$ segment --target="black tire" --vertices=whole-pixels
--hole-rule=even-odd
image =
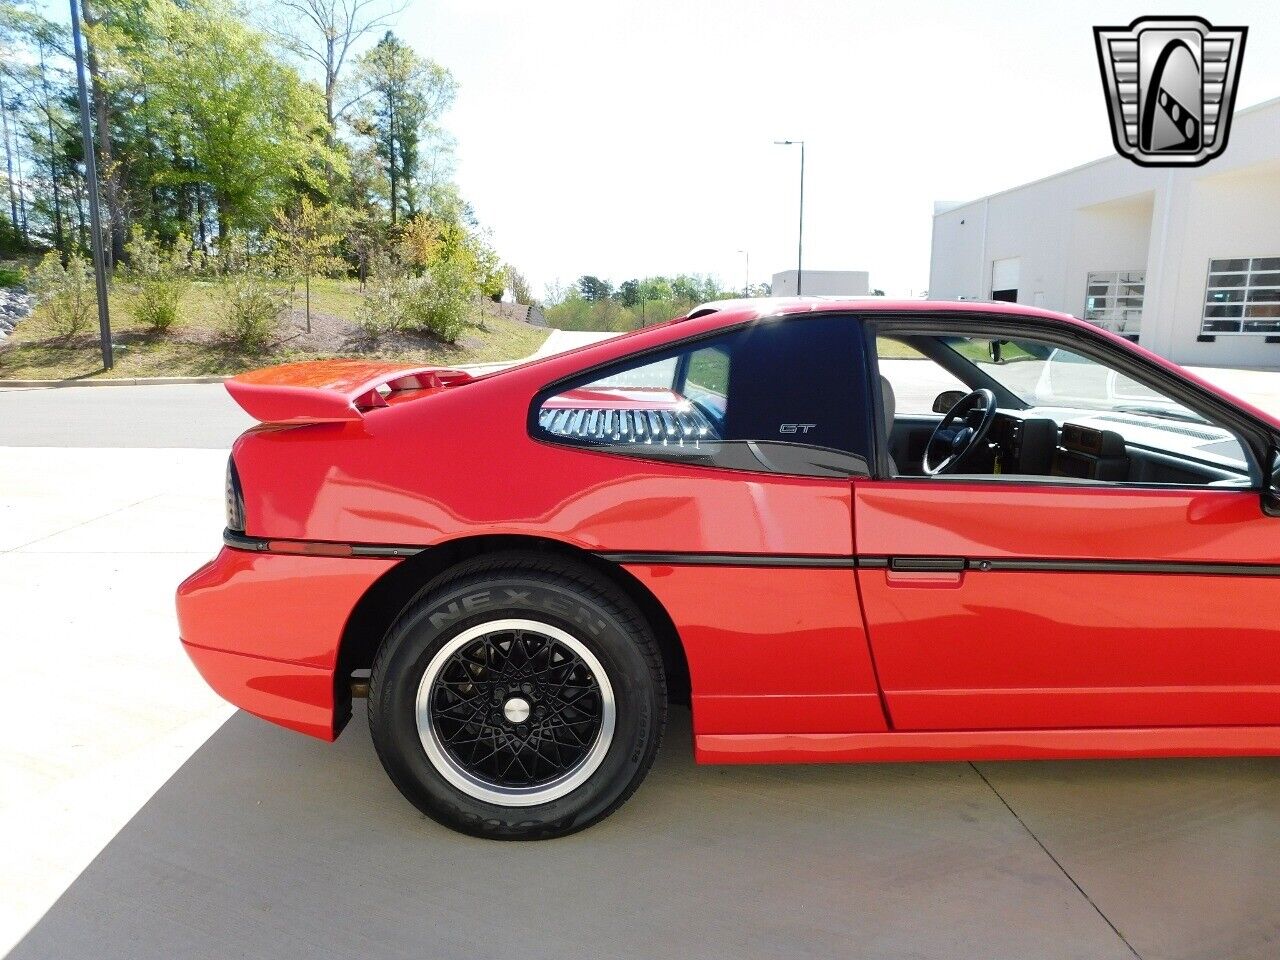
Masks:
[[[546,839],[574,833],[611,814],[637,789],[656,757],[665,724],[666,697],[661,655],[647,622],[629,599],[588,567],[563,558],[520,553],[482,556],[455,566],[432,582],[401,614],[384,639],[373,664],[368,705],[370,730],[376,751],[392,782],[417,809],[448,827],[475,836],[496,839]],[[559,786],[539,787],[531,776],[528,797],[516,804],[480,797],[495,772],[467,766],[463,748],[447,747],[440,731],[459,722],[437,711],[438,699],[460,686],[485,711],[488,736],[511,734],[511,751],[532,749],[534,717],[516,731],[506,712],[488,704],[518,702],[511,716],[529,715],[530,704],[509,680],[499,680],[497,652],[486,647],[493,672],[469,659],[453,668],[461,683],[446,683],[440,658],[464,657],[469,647],[450,652],[462,642],[526,643],[537,651],[540,634],[534,629],[529,639],[508,640],[506,631],[482,632],[480,641],[464,640],[495,621],[536,622],[568,635],[585,659],[574,661],[593,678],[592,661],[605,675],[594,703],[595,714],[604,714],[607,694],[613,698],[611,737],[606,740],[604,721],[579,720],[585,738],[596,731],[591,754],[563,773]],[[547,725],[574,705],[553,710],[553,693],[563,693],[568,681],[560,680],[558,689],[550,683],[527,696],[547,695]],[[542,802],[537,798],[559,789],[570,791]],[[458,782],[470,775],[480,776],[479,786]],[[420,687],[424,716],[432,718],[419,725]],[[468,727],[472,745],[483,735]],[[433,669],[433,682],[422,682],[427,669]],[[587,778],[570,789],[573,778]]]

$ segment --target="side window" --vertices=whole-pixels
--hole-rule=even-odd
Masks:
[[[968,393],[971,389],[941,366],[902,340],[878,337],[876,342],[880,375],[887,380],[894,391],[897,416],[931,415],[934,411],[935,403],[941,394],[948,392]]]
[[[623,363],[540,395],[537,404],[535,435],[549,441],[593,448],[617,454],[744,470],[825,476],[866,474],[870,447],[870,426],[861,330],[858,321],[836,315],[760,321],[718,337]]]
[[[1250,486],[1249,462],[1244,443],[1230,430],[1209,420],[1151,386],[1138,381],[1106,364],[1064,348],[1038,342],[998,341],[993,350],[990,341],[979,341],[978,366],[1030,406],[1061,425],[1055,466],[1058,472],[1069,476],[1106,458],[1091,447],[1109,448],[1115,463],[1104,479],[1150,484]]]
[[[957,390],[988,388],[997,400],[996,408],[969,407],[946,416],[926,442],[910,456],[899,450],[893,461],[898,476],[929,474],[1008,479],[1061,477],[1092,482],[1182,486],[1208,485],[1247,488],[1255,484],[1256,471],[1246,443],[1231,428],[1190,408],[1157,386],[1126,374],[1119,358],[1114,365],[1093,355],[1035,339],[989,339],[977,336],[920,334],[910,341],[965,380]],[[913,398],[922,402],[941,386],[941,363],[886,357],[884,345],[879,350],[882,371],[909,366],[915,376],[894,383],[899,411],[909,410]],[[890,335],[881,344],[901,345]]]

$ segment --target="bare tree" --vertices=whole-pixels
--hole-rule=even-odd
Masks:
[[[289,25],[273,27],[273,32],[301,57],[317,66],[322,71],[327,116],[331,139],[341,116],[355,101],[338,104],[338,92],[342,72],[353,47],[364,37],[384,27],[399,15],[408,3],[404,0],[393,6],[387,6],[387,0],[277,0],[278,9],[290,19]]]

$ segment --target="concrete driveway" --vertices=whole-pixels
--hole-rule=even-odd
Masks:
[[[435,958],[721,957],[1026,958],[1273,958],[1280,933],[1280,759],[699,768],[690,761],[688,714],[678,711],[652,776],[621,812],[582,835],[542,844],[497,844],[454,835],[417,814],[388,784],[373,754],[361,711],[336,745],[321,744],[232,711],[205,688],[177,646],[171,599],[177,581],[218,549],[225,422],[215,400],[170,406],[172,422],[146,428],[170,430],[192,449],[0,447],[0,640],[9,659],[9,722],[0,728],[0,950],[16,958],[430,957]],[[57,390],[66,416],[93,418],[105,395],[148,406],[147,387]],[[0,423],[11,429],[14,393],[0,393]]]

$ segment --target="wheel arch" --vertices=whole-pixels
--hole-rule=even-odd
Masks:
[[[370,586],[353,608],[341,635],[335,669],[335,729],[340,729],[350,717],[352,673],[370,668],[382,640],[399,613],[438,576],[460,562],[486,554],[517,550],[534,554],[554,554],[571,559],[587,567],[624,593],[639,609],[658,640],[667,681],[668,702],[690,704],[691,684],[687,659],[677,630],[667,611],[649,589],[621,566],[589,552],[557,540],[532,536],[512,535],[482,535],[456,539],[427,549],[395,565]]]

